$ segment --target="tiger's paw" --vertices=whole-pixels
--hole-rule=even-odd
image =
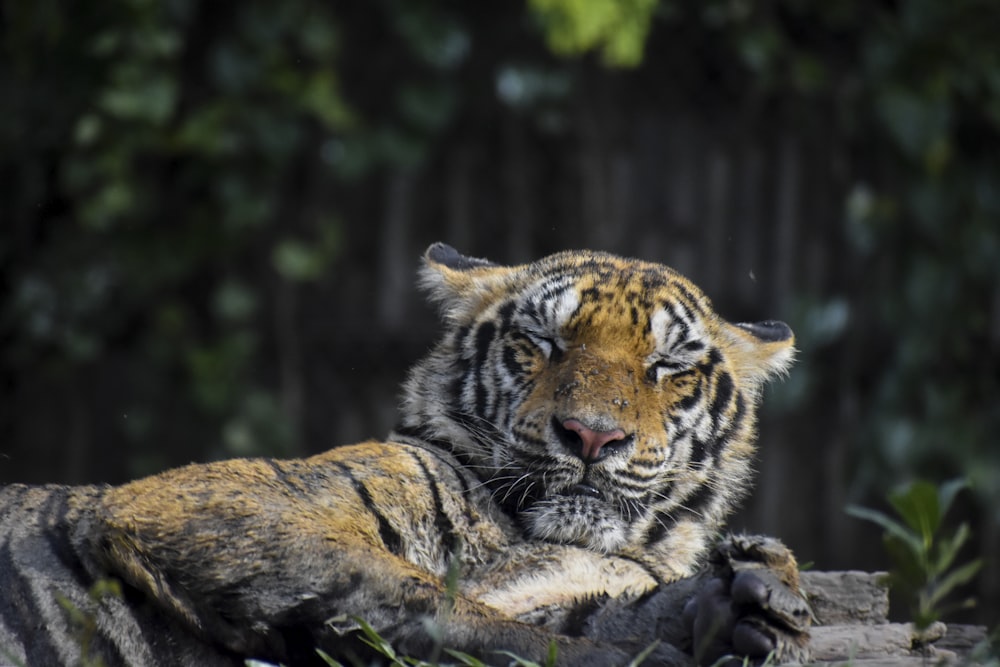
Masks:
[[[699,664],[710,665],[727,656],[734,656],[733,664],[741,664],[744,657],[760,661],[773,653],[776,662],[807,662],[809,658],[808,643],[812,613],[799,587],[797,564],[793,555],[780,541],[762,536],[730,536],[717,546],[710,559],[711,569],[706,585],[684,607],[684,620],[692,636],[692,650]]]

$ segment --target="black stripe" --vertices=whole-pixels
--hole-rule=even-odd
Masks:
[[[697,339],[686,342],[682,347],[685,351],[696,352],[704,349],[705,345],[703,341]]]
[[[673,322],[672,326],[681,328],[682,333],[678,338],[681,340],[687,340],[691,338],[691,322],[697,318],[682,302],[674,301],[664,303],[664,308],[670,312],[673,316]]]
[[[510,375],[519,378],[525,374],[525,366],[518,361],[517,356],[517,351],[515,347],[511,345],[505,347],[502,354],[502,363]]]
[[[454,346],[460,351],[464,348],[464,342],[471,330],[471,325],[462,325],[456,329],[453,335]]]
[[[656,520],[652,523],[645,539],[645,545],[650,546],[664,539],[674,526],[683,519],[694,519],[698,521],[702,521],[705,508],[710,504],[717,494],[708,484],[702,484],[679,501],[678,505],[668,512],[661,510],[657,510],[654,515]]]
[[[516,306],[515,301],[509,301],[500,307],[497,313],[501,324],[501,330],[505,331],[510,328],[512,316]]]
[[[697,365],[698,370],[707,376],[711,375],[715,368],[722,361],[722,355],[718,348],[712,347],[708,353],[708,357],[706,361]]]
[[[680,400],[678,404],[681,409],[685,411],[688,411],[694,407],[697,402],[701,399],[703,390],[702,388],[703,378],[699,376],[696,380],[692,393],[688,396]]]
[[[38,510],[42,516],[46,517],[46,521],[42,523],[43,536],[52,552],[73,575],[76,580],[84,589],[88,588],[89,577],[81,564],[70,540],[67,523],[69,491],[68,487],[60,487],[52,490],[44,505]]]
[[[645,542],[645,546],[651,546],[659,542],[664,539],[670,529],[672,529],[676,523],[677,519],[673,514],[657,510],[654,514],[654,518],[646,535]]]
[[[447,386],[447,393],[450,398],[450,402],[455,403],[460,402],[463,394],[464,387],[466,376],[467,378],[468,366],[460,369],[461,374],[455,377]]]
[[[691,441],[691,462],[698,464],[702,463],[707,457],[711,450],[710,444],[696,437],[692,436]]]
[[[349,480],[365,507],[375,518],[377,522],[380,538],[386,548],[396,556],[403,554],[403,540],[400,534],[380,511],[364,484],[355,478],[352,470],[346,465],[342,463],[335,464]]]
[[[481,324],[477,329],[475,335],[475,357],[479,365],[486,360],[488,355],[491,344],[496,335],[497,327],[493,322],[488,321]]]
[[[399,424],[392,430],[395,434],[417,439],[429,446],[423,449],[432,455],[435,459],[449,467],[454,473],[460,485],[462,495],[467,496],[471,489],[467,476],[471,461],[467,453],[456,451],[450,442],[444,440],[429,438],[420,428],[412,428]],[[458,467],[448,459],[441,457],[435,450],[436,449],[458,459],[459,463],[464,463],[465,468]]]
[[[629,309],[630,307],[631,322],[633,327],[637,327],[639,323],[639,311],[634,304],[630,304]]]
[[[21,507],[23,499],[29,491],[30,486],[23,484],[15,484],[4,487],[0,487],[0,524],[4,521],[8,515]]]
[[[637,488],[641,485],[644,489],[652,480],[656,479],[659,473],[659,466],[646,465],[642,466],[653,471],[650,473],[641,473],[634,469],[636,461],[632,461],[633,465],[633,469],[626,469],[618,471],[616,477],[622,484],[632,482],[633,488]]]
[[[715,394],[709,409],[709,413],[713,420],[715,429],[717,429],[724,412],[730,404],[733,398],[734,388],[734,384],[732,376],[727,372],[722,372],[716,379]]]
[[[680,514],[683,516],[692,516],[700,519],[703,515],[706,508],[712,502],[719,492],[715,491],[709,483],[698,486],[694,491],[683,498],[681,502],[682,506]]]
[[[475,414],[488,417],[489,413],[487,412],[488,398],[483,372],[488,364],[488,355],[497,330],[496,325],[491,322],[485,322],[477,328],[475,335],[475,358],[473,366],[473,371],[475,378]]]
[[[0,549],[0,589],[2,596],[0,603],[0,616],[4,627],[26,651],[29,664],[48,665],[60,664],[60,658],[52,633],[48,631],[38,632],[35,626],[44,616],[36,601],[34,592],[27,579],[17,569],[9,540],[11,536],[7,535]],[[8,513],[12,515],[18,512],[39,512],[39,508],[25,508],[21,506]]]
[[[433,477],[425,464],[416,454],[411,452],[411,456],[417,463],[421,470],[432,496],[434,508],[434,523],[442,539],[442,544],[446,558],[458,557],[461,546],[461,541],[456,531],[454,523],[445,511],[438,487],[438,481]]]
[[[547,444],[545,440],[524,432],[518,428],[512,430],[512,434],[518,441],[529,445],[533,445],[541,448],[545,448]],[[550,462],[554,462],[554,459],[550,459]]]
[[[29,664],[60,664],[56,630],[66,630],[59,635],[67,642],[77,643],[74,627],[67,618],[63,627],[46,627],[42,634],[37,631],[38,622],[45,620],[52,621],[52,611],[62,614],[62,610],[56,599],[39,600],[27,577],[17,569],[10,543],[6,542],[0,555],[0,590],[5,598],[1,605],[5,627],[11,629],[27,652]],[[21,537],[28,537],[20,545],[45,545],[50,554],[36,554],[35,550],[19,556],[22,561],[27,556],[41,563],[50,563],[49,556],[54,557],[58,564],[67,568],[73,576],[73,586],[85,592],[89,587],[90,579],[77,558],[68,535],[66,516],[69,511],[68,503],[69,487],[48,486],[44,490],[46,495],[43,503],[34,507],[17,506],[12,514],[22,527],[35,523],[30,529],[14,531]],[[91,650],[100,653],[108,644],[100,634]],[[45,577],[48,573],[43,571],[40,576]]]
[[[412,438],[431,443],[431,440],[427,438],[422,428],[416,427],[410,427],[400,422],[396,424],[392,430],[392,432],[400,436]]]
[[[586,301],[591,301],[595,302],[599,301],[600,297],[600,290],[595,287],[590,287],[581,291],[580,296],[581,302]]]
[[[673,282],[672,287],[678,291],[688,303],[687,305],[694,311],[700,315],[704,316],[704,311],[701,306],[698,299],[682,284],[678,282]]]
[[[538,301],[541,303],[546,303],[550,301],[555,297],[567,291],[568,286],[566,282],[554,278],[541,292]]]
[[[725,431],[718,436],[717,441],[723,445],[721,447],[717,447],[713,453],[713,461],[717,464],[731,437],[742,425],[746,416],[746,401],[741,391],[736,394],[736,410],[734,415]]]
[[[558,468],[562,462],[556,457],[548,455],[544,453],[539,453],[519,450],[519,458],[521,463],[530,466],[534,465],[537,469],[547,470],[553,468]]]

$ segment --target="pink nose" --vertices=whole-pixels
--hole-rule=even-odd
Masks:
[[[626,440],[626,435],[622,429],[616,429],[609,431],[594,431],[576,419],[568,419],[561,424],[566,430],[576,433],[580,440],[581,445],[580,458],[586,461],[596,461],[600,459],[602,448],[609,443]]]

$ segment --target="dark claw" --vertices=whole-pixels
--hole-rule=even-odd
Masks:
[[[740,570],[735,574],[732,584],[731,591],[732,599],[737,605],[767,608],[770,595],[769,590],[765,582],[751,570]]]
[[[774,639],[750,623],[741,621],[736,623],[732,634],[733,648],[737,654],[758,658],[764,658],[776,648]]]

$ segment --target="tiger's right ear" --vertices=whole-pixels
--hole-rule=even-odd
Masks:
[[[420,272],[420,285],[429,292],[432,301],[439,304],[443,315],[451,321],[463,321],[480,310],[506,287],[513,270],[484,259],[465,256],[445,243],[435,243],[429,247],[424,256],[424,265]]]

